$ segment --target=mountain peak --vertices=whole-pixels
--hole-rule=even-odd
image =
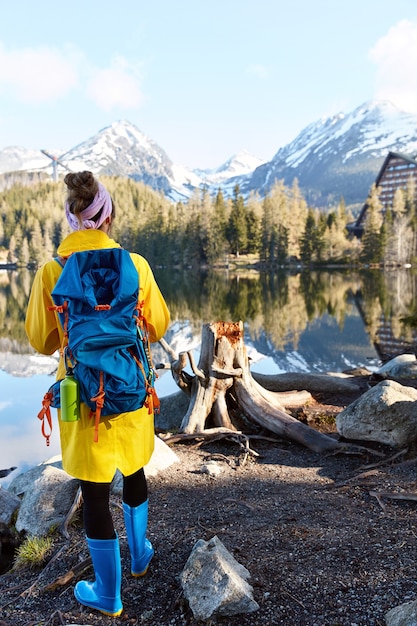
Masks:
[[[347,205],[363,203],[388,151],[412,154],[417,153],[417,116],[401,110],[389,101],[371,100],[346,113],[341,112],[309,124],[293,141],[280,148],[271,161],[265,162],[244,150],[237,153],[216,169],[189,170],[172,163],[162,148],[127,119],[120,119],[103,128],[96,134],[59,157],[72,170],[89,169],[97,174],[125,176],[141,181],[173,200],[185,200],[199,187],[205,184],[210,193],[216,193],[220,186],[225,195],[231,195],[237,183],[245,196],[254,191],[265,196],[277,179],[290,186],[296,177],[301,191],[312,206],[329,206],[343,196]],[[28,151],[23,148],[6,148],[0,151],[0,173],[21,170],[38,171],[51,168],[51,161],[37,151]]]
[[[246,174],[252,171],[262,164],[264,161],[250,153],[246,150],[242,150],[236,154],[214,171],[217,173],[221,173],[225,172],[234,173],[234,175],[241,175]]]
[[[335,115],[310,124],[290,143],[278,151],[271,161],[254,172],[251,182],[245,185],[245,193],[255,189],[263,195],[269,190],[275,180],[282,180],[289,186],[296,177],[308,202],[316,206],[327,206],[333,202],[338,202],[342,195],[347,204],[363,203],[388,151],[410,153],[415,153],[417,149],[417,116],[400,111],[391,101],[367,101],[350,113]]]
[[[150,143],[154,143],[151,139],[146,136],[137,126],[125,119],[121,119],[116,121],[100,130],[98,135],[103,134],[112,134],[117,135],[124,136],[128,138],[140,138],[149,141]]]
[[[217,188],[227,181],[240,177],[244,177],[249,175],[264,162],[259,158],[250,153],[246,150],[242,150],[234,155],[219,167],[214,169],[194,170],[194,174],[202,178],[205,184],[209,186],[213,186]]]
[[[171,187],[170,179],[172,178],[172,163],[161,147],[143,133],[133,124],[123,119],[114,122],[110,125],[103,128],[96,134],[67,152],[61,159],[70,169],[88,169],[97,174],[127,176],[143,182],[161,191],[168,192]]]

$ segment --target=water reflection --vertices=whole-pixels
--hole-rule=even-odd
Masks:
[[[252,369],[269,373],[289,371],[338,371],[357,366],[376,367],[388,356],[413,350],[416,339],[417,314],[416,295],[416,276],[411,271],[317,272],[261,274],[249,271],[233,274],[225,272],[200,273],[156,270],[155,274],[170,308],[172,319],[166,338],[176,352],[193,349],[197,360],[202,324],[214,320],[245,321],[245,341],[253,364]],[[46,448],[40,432],[40,423],[36,416],[41,406],[41,399],[53,380],[54,367],[48,361],[43,370],[33,355],[29,357],[29,349],[24,330],[24,319],[33,273],[26,271],[0,272],[0,420],[2,428],[0,443],[0,469],[17,466],[19,472],[59,452],[58,428],[54,432],[50,448]],[[158,382],[158,393],[164,395],[176,389],[170,374],[165,372]],[[156,346],[154,350],[155,362],[166,361],[166,355]],[[12,478],[12,474],[0,482],[4,484]]]
[[[27,377],[15,376],[0,370],[0,423],[1,427],[0,450],[0,469],[7,469],[11,467],[16,467],[15,471],[0,480],[0,485],[6,486],[15,476],[40,463],[60,453],[59,432],[55,409],[51,409],[53,421],[53,430],[49,447],[46,446],[45,441],[41,433],[41,422],[37,419],[37,415],[41,408],[41,401],[44,394],[55,380],[55,375],[36,375]],[[160,396],[167,395],[177,390],[170,374],[167,370],[158,380],[157,385]]]
[[[0,409],[1,436],[0,441],[0,469],[17,466],[17,470],[7,477],[0,480],[0,484],[8,484],[13,477],[31,467],[35,464],[55,455],[60,452],[58,435],[52,437],[50,446],[46,448],[45,441],[41,435],[40,429],[41,423],[36,417],[41,407],[41,399],[53,380],[53,376],[39,375],[28,378],[15,377],[0,370],[0,386],[1,390]]]
[[[413,345],[417,325],[416,276],[412,271],[403,269],[392,271],[371,270],[358,272],[306,272],[298,273],[278,272],[271,274],[250,271],[233,274],[226,272],[199,273],[168,270],[155,270],[156,276],[170,308],[173,321],[188,321],[196,332],[200,332],[202,323],[215,320],[244,321],[251,336],[255,338],[265,334],[276,350],[287,348],[289,344],[296,350],[302,334],[311,323],[326,314],[332,317],[342,329],[346,317],[359,312],[371,341],[384,353],[383,338],[386,334],[387,324],[391,326],[392,338]],[[13,341],[15,351],[27,346],[24,328],[24,320],[27,300],[34,274],[26,270],[12,272],[0,271],[0,342]]]

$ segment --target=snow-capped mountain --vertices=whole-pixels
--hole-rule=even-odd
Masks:
[[[115,122],[98,133],[60,156],[60,161],[72,170],[89,169],[97,174],[128,176],[142,182],[161,192],[174,201],[185,200],[197,189],[205,185],[213,195],[221,187],[225,195],[231,195],[237,183],[245,197],[251,192],[257,192],[262,196],[268,193],[275,180],[283,180],[288,187],[296,179],[310,206],[326,206],[336,203],[342,195],[348,205],[363,203],[388,151],[417,154],[417,116],[401,111],[388,102],[368,102],[347,114],[343,113],[314,122],[301,131],[294,141],[279,149],[271,161],[262,163],[260,159],[245,152],[238,153],[216,169],[209,170],[197,169],[191,170],[173,163],[163,149],[132,124],[124,120]],[[8,148],[0,150],[0,172],[51,170],[51,161],[40,152],[23,148]]]
[[[118,121],[103,129],[86,141],[73,148],[61,156],[60,160],[73,170],[87,169],[97,174],[126,176],[142,182],[169,195],[172,185],[173,176],[172,163],[166,153],[153,141],[127,120]]]
[[[262,165],[263,161],[259,158],[244,150],[233,156],[218,168],[201,170],[199,169],[193,171],[199,177],[200,181],[199,185],[206,185],[212,193],[216,193],[219,188],[221,188],[225,196],[232,196],[234,187],[239,183],[239,187],[243,181],[254,172],[256,168]]]
[[[201,179],[211,185],[220,185],[228,181],[237,177],[245,176],[251,173],[264,162],[261,159],[253,155],[246,151],[242,151],[233,156],[221,166],[215,169],[207,169],[203,170],[197,169],[193,172],[198,175]]]
[[[246,152],[242,152],[228,160],[225,164],[214,170],[191,170],[178,165],[174,165],[163,149],[128,121],[121,120],[103,129],[96,135],[62,155],[60,160],[73,170],[89,169],[97,174],[128,176],[145,183],[174,200],[187,199],[195,189],[204,184],[211,188],[217,188],[240,176],[250,175],[263,161]]]
[[[161,147],[127,120],[120,120],[101,130],[97,134],[66,152],[54,151],[54,156],[59,155],[58,172],[65,171],[61,164],[74,171],[87,169],[97,174],[126,176],[142,182],[163,193],[174,201],[185,200],[197,189],[203,185],[216,190],[221,186],[226,189],[236,178],[249,175],[262,163],[260,159],[244,151],[232,157],[224,164],[214,170],[191,170],[179,165],[175,165]],[[10,147],[0,151],[0,173],[51,169],[51,160],[40,152],[19,147]]]
[[[377,101],[365,103],[349,114],[342,113],[310,124],[293,141],[278,151],[271,161],[260,166],[242,185],[242,191],[256,190],[262,195],[268,192],[275,180],[283,180],[289,186],[296,177],[308,202],[315,205],[324,205],[339,200],[342,195],[347,204],[363,203],[384,159],[389,151],[413,154],[417,152],[417,116],[401,111],[389,102]]]
[[[29,170],[36,170],[44,168],[50,165],[50,160],[39,150],[28,149],[21,146],[11,146],[0,150],[0,174],[14,171]]]

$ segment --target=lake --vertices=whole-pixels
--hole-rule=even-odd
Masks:
[[[415,342],[415,312],[416,277],[411,270],[356,272],[348,271],[261,274],[256,272],[233,274],[227,272],[207,273],[156,270],[155,274],[170,308],[172,320],[165,338],[176,353],[192,350],[197,362],[202,324],[215,320],[244,321],[246,342],[252,370],[266,373],[293,372],[337,372],[356,367],[366,367],[374,371],[389,356],[412,350]],[[0,418],[2,429],[0,444],[0,469],[17,466],[16,471],[0,481],[4,486],[17,474],[59,453],[58,427],[54,428],[50,447],[46,448],[37,417],[43,396],[54,380],[57,356],[43,357],[30,350],[24,332],[24,315],[33,275],[26,270],[17,272],[0,272]],[[177,390],[170,371],[161,371],[156,384],[159,395],[163,396]],[[157,343],[152,349],[155,363],[169,362],[167,356]]]

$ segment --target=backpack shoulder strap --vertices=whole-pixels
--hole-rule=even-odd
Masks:
[[[68,257],[58,256],[54,259],[63,269],[67,261]]]

